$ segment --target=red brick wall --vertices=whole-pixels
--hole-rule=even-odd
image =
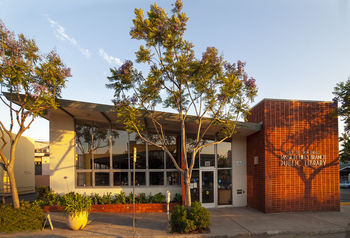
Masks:
[[[334,108],[330,102],[295,101],[283,100],[274,100],[266,99],[253,108],[248,120],[252,122],[263,122],[263,127],[261,131],[247,138],[248,206],[267,212],[326,210],[339,210],[339,194],[338,129],[337,118],[331,115]],[[254,165],[253,156],[259,156],[259,165]],[[321,164],[310,166],[306,164],[311,162]],[[263,153],[256,148],[263,148]]]

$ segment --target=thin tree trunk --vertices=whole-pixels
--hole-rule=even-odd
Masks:
[[[14,170],[13,166],[9,166],[8,168],[7,166],[7,171],[9,178],[11,187],[12,197],[14,208],[19,208],[20,206],[18,192],[16,184]]]
[[[188,171],[186,171],[185,176],[185,184],[186,200],[186,206],[189,207],[191,206],[191,194],[190,185],[191,179],[188,174]]]

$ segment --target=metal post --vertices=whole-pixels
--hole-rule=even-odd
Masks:
[[[169,195],[171,195],[169,190],[167,190],[167,214],[168,220],[170,220],[169,213],[170,215],[170,210],[169,212],[170,208],[169,210],[170,198],[171,196]]]
[[[135,171],[136,155],[136,147],[134,147],[133,162],[133,232],[135,232]]]

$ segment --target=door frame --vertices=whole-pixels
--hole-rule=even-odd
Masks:
[[[215,167],[201,167],[199,171],[199,180],[200,182],[199,187],[200,185],[199,194],[200,201],[203,207],[210,208],[212,208],[216,206],[217,202],[217,173]],[[213,203],[203,203],[202,200],[202,172],[213,172]]]

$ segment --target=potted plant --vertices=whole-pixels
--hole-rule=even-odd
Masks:
[[[66,194],[63,199],[63,203],[65,207],[65,211],[67,214],[67,218],[68,226],[73,230],[77,230],[82,229],[86,226],[88,219],[89,212],[91,207],[91,198],[77,193],[72,192],[67,194]]]

